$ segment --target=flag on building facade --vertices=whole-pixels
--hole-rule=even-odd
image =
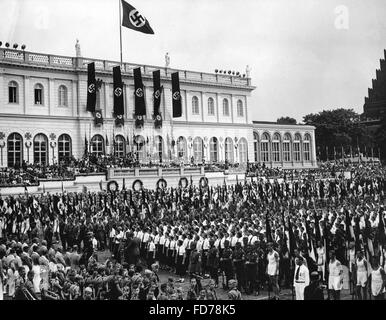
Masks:
[[[150,25],[148,21],[144,16],[140,14],[138,10],[123,0],[121,1],[122,5],[122,26],[123,26],[136,31],[148,34],[154,34],[154,32]]]
[[[181,97],[179,80],[179,76],[178,72],[176,72],[171,74],[172,80],[172,100],[173,114],[173,118],[181,117],[182,115],[182,110]]]
[[[94,62],[88,64],[88,77],[87,98],[87,108],[86,110],[90,112],[95,112],[96,100],[96,93],[97,89],[96,87],[95,68],[95,64]]]
[[[117,126],[125,124],[124,123],[124,118],[123,120],[124,110],[124,104],[123,85],[121,73],[121,67],[116,65],[113,69],[113,81],[114,103],[113,108],[114,110],[114,114],[116,118],[115,122]]]

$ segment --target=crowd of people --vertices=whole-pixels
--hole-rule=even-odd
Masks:
[[[80,299],[169,300],[183,299],[194,300],[214,300],[225,291],[230,299],[240,300],[243,295],[258,295],[263,290],[268,290],[271,299],[280,299],[281,288],[292,288],[295,299],[324,299],[324,284],[328,299],[339,299],[343,284],[343,265],[349,269],[351,290],[357,299],[383,299],[386,281],[385,269],[386,253],[384,247],[386,240],[384,222],[385,212],[386,168],[363,165],[354,169],[350,177],[338,174],[321,180],[308,174],[298,178],[275,180],[254,179],[233,185],[198,186],[136,191],[129,190],[54,194],[25,195],[4,197],[0,200],[0,281],[0,298],[7,297],[17,299],[57,299],[76,300]],[[160,281],[160,272],[170,275],[168,281]],[[187,289],[183,284],[187,277],[189,284]]]

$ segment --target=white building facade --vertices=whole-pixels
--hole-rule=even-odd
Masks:
[[[299,125],[280,125],[273,123],[253,122],[250,115],[251,106],[249,99],[255,87],[251,85],[251,79],[234,75],[214,74],[127,63],[122,64],[122,74],[124,85],[125,125],[120,127],[115,126],[113,114],[113,89],[112,68],[120,63],[116,62],[76,57],[67,57],[0,48],[0,167],[10,167],[22,162],[52,164],[70,156],[81,158],[84,154],[87,139],[89,151],[98,154],[108,154],[114,151],[118,157],[135,150],[141,162],[178,161],[191,162],[193,156],[195,163],[226,162],[243,164],[263,161],[269,167],[299,168],[316,167],[315,127]],[[87,89],[87,63],[96,62],[96,77],[103,81],[96,104],[101,108],[104,121],[102,126],[95,126],[92,114],[86,111]],[[134,129],[134,89],[133,68],[141,67],[146,101],[147,114],[143,129]],[[161,84],[164,88],[160,110],[163,118],[162,128],[155,130],[153,116],[153,85],[152,72],[156,70],[161,70]],[[172,119],[171,75],[174,71],[179,73],[182,101],[182,117]],[[138,148],[137,141],[143,141],[144,145]],[[111,142],[114,136],[116,141],[114,149]]]

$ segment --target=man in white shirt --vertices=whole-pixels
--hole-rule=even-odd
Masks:
[[[310,281],[309,272],[308,268],[303,264],[303,260],[304,261],[303,257],[299,256],[296,261],[297,267],[295,268],[294,279],[294,285],[296,296],[296,300],[304,300],[304,290],[306,286],[308,286]]]

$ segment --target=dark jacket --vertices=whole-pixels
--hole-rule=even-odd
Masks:
[[[324,300],[324,296],[323,291],[319,286],[319,283],[317,282],[311,282],[310,285],[307,286],[304,291],[304,300]]]

